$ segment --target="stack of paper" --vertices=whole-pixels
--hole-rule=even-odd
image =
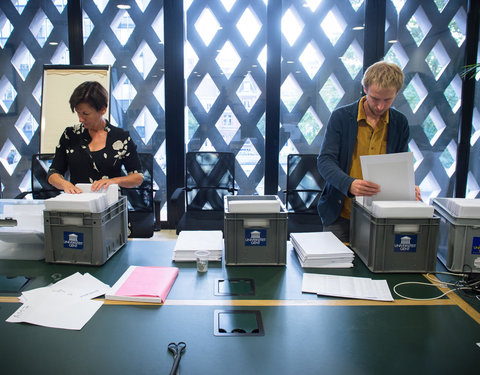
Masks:
[[[386,280],[373,280],[369,278],[354,277],[304,273],[302,283],[302,292],[329,296],[349,298],[364,299],[383,301],[394,301]]]
[[[83,276],[78,272],[47,287],[39,288],[29,291],[23,292],[19,299],[23,304],[14,314],[7,319],[7,322],[14,323],[18,323],[23,322],[48,327],[76,330],[80,330],[96,312],[102,305],[104,301],[95,301],[90,299],[106,294],[104,293],[111,288],[86,272]]]
[[[105,299],[115,300],[159,303],[164,303],[171,288],[178,274],[179,269],[175,267],[152,267],[130,266],[127,270],[121,277],[105,295]]]
[[[173,253],[173,261],[195,261],[196,259],[194,252],[201,250],[206,250],[210,252],[209,261],[221,261],[223,249],[223,235],[222,231],[181,231],[177,239]]]
[[[480,218],[480,199],[453,198],[445,198],[446,203],[445,205],[448,211],[453,215],[457,217],[466,218]]]
[[[346,246],[331,232],[313,232],[309,233],[291,233],[290,238],[299,260],[303,268],[349,268],[353,267],[353,263],[354,255],[353,251]]]
[[[433,218],[434,208],[426,203],[419,201],[372,201],[371,211],[373,215],[379,218]]]

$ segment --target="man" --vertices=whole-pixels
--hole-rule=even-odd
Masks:
[[[349,242],[349,233],[351,198],[357,196],[372,196],[380,192],[380,186],[374,183],[362,179],[360,156],[404,152],[408,151],[409,129],[408,122],[405,116],[391,106],[403,84],[404,74],[397,65],[381,61],[374,64],[367,69],[362,80],[363,87],[365,94],[359,101],[337,109],[333,112],[329,120],[318,160],[319,173],[325,178],[326,184],[318,205],[318,211],[323,223],[325,231],[332,231],[342,242]],[[420,200],[420,192],[416,187],[416,197]]]

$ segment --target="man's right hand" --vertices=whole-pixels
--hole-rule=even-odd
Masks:
[[[380,185],[365,180],[355,179],[352,183],[349,189],[349,191],[352,195],[357,196],[372,196],[380,192]]]

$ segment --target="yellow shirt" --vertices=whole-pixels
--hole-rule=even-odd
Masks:
[[[357,139],[355,144],[349,175],[356,179],[363,179],[361,169],[360,156],[365,155],[372,155],[385,154],[386,152],[389,115],[389,111],[387,111],[380,119],[375,128],[368,124],[364,108],[365,96],[360,101],[357,115],[358,129]],[[345,197],[341,211],[340,216],[350,220],[351,204],[351,198]]]

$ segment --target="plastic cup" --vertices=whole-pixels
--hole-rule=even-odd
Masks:
[[[208,268],[208,260],[210,252],[208,251],[201,250],[195,252],[197,271],[200,272],[207,272]]]

